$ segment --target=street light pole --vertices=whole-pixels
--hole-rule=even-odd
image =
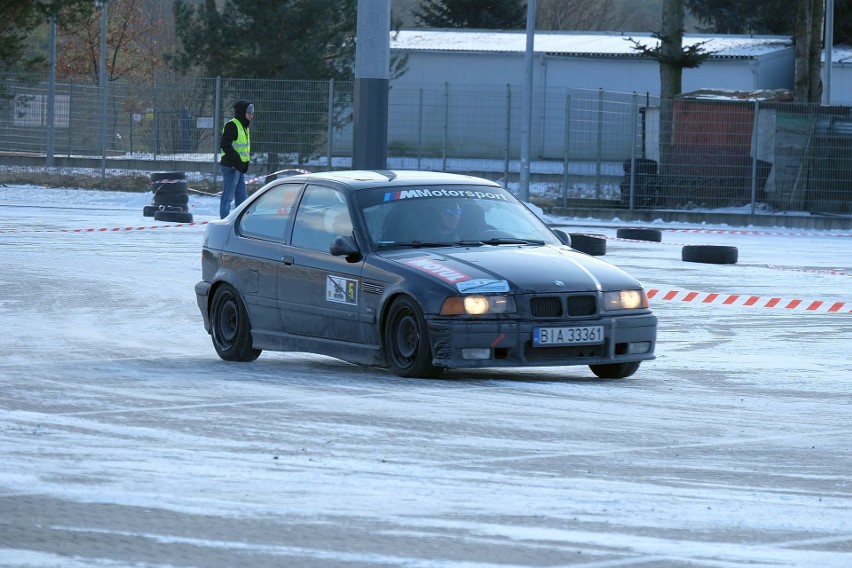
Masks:
[[[100,54],[99,65],[100,99],[100,104],[101,134],[100,138],[101,154],[101,189],[105,189],[106,151],[107,97],[106,58],[107,11],[107,6],[108,0],[96,0],[96,4],[101,8]]]
[[[55,99],[56,55],[56,17],[55,13],[51,13],[50,18],[49,59],[49,74],[47,108],[47,137],[46,160],[46,166],[51,168],[54,164],[54,143],[55,133],[54,129],[55,117]]]
[[[826,0],[825,15],[824,46],[823,98],[823,102],[826,106],[831,104],[831,79],[833,63],[833,38],[834,16],[834,8],[835,0]]]
[[[529,201],[530,163],[532,118],[534,74],[533,68],[535,24],[536,0],[528,0],[527,7],[525,66],[525,84],[523,100],[524,105],[523,114],[523,122],[520,145],[521,150],[519,180],[519,195],[522,201]]]

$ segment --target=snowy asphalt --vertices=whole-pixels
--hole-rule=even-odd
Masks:
[[[658,293],[651,303],[660,320],[658,357],[625,380],[597,380],[586,367],[448,372],[439,380],[404,379],[317,355],[265,353],[253,364],[220,361],[202,327],[192,288],[200,276],[200,245],[205,222],[216,213],[215,198],[192,196],[193,225],[161,224],[141,215],[150,195],[0,186],[0,323],[0,567],[463,567],[846,567],[852,564],[852,235],[847,232],[760,230],[661,224],[663,243],[615,239],[618,223],[562,218],[571,230],[607,236],[606,260],[625,268]],[[683,244],[726,244],[740,248],[737,265],[688,264],[679,259]]]

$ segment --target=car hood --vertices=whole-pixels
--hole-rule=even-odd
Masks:
[[[428,275],[449,285],[463,293],[484,292],[550,292],[605,291],[623,289],[637,289],[642,286],[637,280],[622,270],[597,258],[574,251],[568,247],[546,246],[509,246],[503,245],[445,249],[425,249],[385,251],[380,253],[382,257]]]

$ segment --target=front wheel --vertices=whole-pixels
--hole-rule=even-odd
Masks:
[[[224,360],[231,361],[248,362],[256,360],[261,355],[261,350],[252,348],[251,328],[246,309],[236,290],[232,286],[224,284],[217,289],[214,295],[210,310],[211,335],[213,343],[218,355]]]
[[[384,344],[388,364],[397,375],[404,377],[434,378],[440,375],[442,368],[432,365],[432,355],[427,326],[420,309],[414,301],[405,297],[398,299],[391,305],[384,331]]]
[[[624,363],[619,363],[596,365],[590,365],[590,368],[593,373],[600,378],[611,379],[619,379],[628,377],[634,374],[638,369],[640,365],[640,362],[622,362]]]

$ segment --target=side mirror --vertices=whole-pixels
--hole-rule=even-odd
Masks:
[[[570,235],[564,231],[560,229],[552,229],[552,230],[563,244],[570,247],[572,243]]]
[[[330,253],[334,256],[344,256],[348,262],[352,263],[357,262],[361,259],[361,253],[353,237],[349,236],[336,236],[332,242],[329,249]]]

